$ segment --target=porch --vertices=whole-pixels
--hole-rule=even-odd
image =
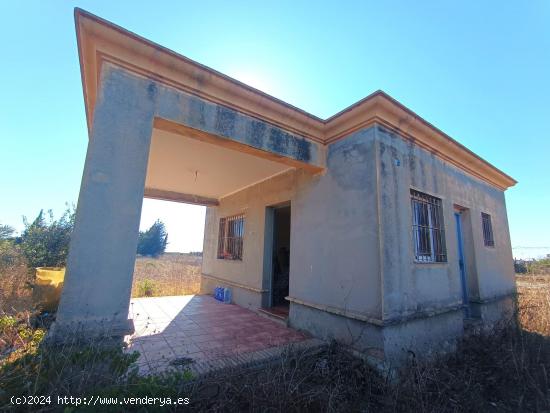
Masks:
[[[319,344],[318,340],[309,339],[306,335],[234,304],[224,304],[207,295],[190,295],[184,296],[137,298],[131,300],[128,316],[134,320],[135,332],[132,336],[127,336],[128,347],[127,351],[137,351],[141,354],[138,362],[140,373],[144,374],[163,371],[173,368],[188,368],[199,374],[207,371],[250,362],[259,362],[274,356],[288,346],[308,347]]]

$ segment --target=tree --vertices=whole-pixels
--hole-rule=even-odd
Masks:
[[[74,224],[75,210],[68,207],[60,219],[54,220],[52,210],[48,211],[49,219],[44,218],[44,212],[42,209],[36,218],[30,225],[25,217],[23,220],[25,229],[21,237],[21,247],[30,267],[54,267],[65,266],[68,254],[70,238]]]
[[[24,261],[21,252],[16,243],[13,235],[15,231],[11,226],[0,224],[0,280],[6,276],[8,269],[12,270],[12,267],[21,266]]]
[[[137,253],[141,255],[156,257],[164,253],[166,248],[168,235],[164,224],[158,219],[149,229],[144,232],[140,231],[138,241]]]
[[[11,226],[7,225],[4,225],[0,224],[0,241],[9,239],[13,236],[14,230]]]

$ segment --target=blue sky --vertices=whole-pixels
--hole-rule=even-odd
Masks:
[[[327,117],[380,88],[520,182],[506,193],[513,246],[550,247],[550,3],[544,0],[524,2],[483,1],[457,2],[440,1],[276,2],[50,1],[0,2],[2,50],[0,108],[0,223],[22,228],[21,215],[34,217],[42,207],[60,214],[66,201],[76,203],[87,144],[87,134],[72,10],[76,5],[226,74],[233,76],[320,117]],[[143,226],[150,225],[157,216],[167,221],[173,250],[201,250],[204,209],[186,206],[168,206],[150,201],[144,203]]]

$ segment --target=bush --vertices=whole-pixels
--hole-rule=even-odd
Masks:
[[[157,289],[155,284],[152,280],[148,279],[144,279],[138,283],[138,289],[137,296],[140,297],[152,297]]]
[[[21,247],[30,267],[60,267],[65,266],[68,254],[70,238],[74,223],[74,208],[68,208],[64,213],[59,220],[54,220],[52,210],[48,212],[49,216],[49,220],[45,220],[43,210],[41,210],[38,216],[30,225],[24,217],[25,229],[21,237]]]
[[[157,220],[147,231],[143,232],[140,231],[138,241],[137,253],[141,255],[148,256],[157,257],[165,252],[168,234],[167,234],[164,223],[159,220]]]

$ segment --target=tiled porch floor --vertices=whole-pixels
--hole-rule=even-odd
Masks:
[[[165,370],[171,366],[210,361],[254,352],[305,340],[305,335],[258,315],[254,312],[233,304],[222,304],[210,296],[174,296],[170,297],[136,298],[131,300],[129,315],[134,320],[135,332],[129,339],[129,351],[136,350],[141,354],[139,361],[140,371],[144,373]]]

